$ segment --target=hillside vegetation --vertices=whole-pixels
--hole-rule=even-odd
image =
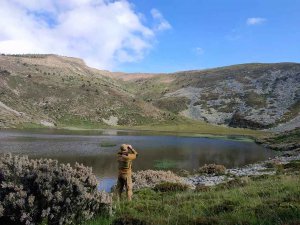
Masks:
[[[130,93],[115,80],[103,75],[107,71],[101,71],[86,67],[82,60],[51,55],[31,55],[27,56],[0,56],[0,127],[4,127],[23,126],[28,127],[40,125],[51,126],[101,127],[105,126],[122,125],[136,125],[160,121],[168,120],[168,115],[163,114],[160,110],[138,98]]]
[[[0,127],[37,127],[42,126],[55,127],[68,127],[101,128],[110,126],[137,127],[142,126],[147,127],[152,124],[164,126],[194,124],[201,124],[209,123],[243,128],[260,129],[270,128],[279,131],[292,129],[300,125],[300,64],[292,63],[264,64],[247,64],[197,71],[190,71],[167,74],[136,74],[116,73],[87,67],[82,60],[54,55],[0,55]]]

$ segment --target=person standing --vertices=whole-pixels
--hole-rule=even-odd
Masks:
[[[117,153],[118,167],[119,172],[118,175],[117,187],[116,188],[118,195],[119,199],[121,199],[121,195],[124,187],[126,188],[126,193],[128,201],[132,200],[133,191],[132,193],[132,161],[136,158],[138,154],[136,150],[133,149],[131,145],[127,144],[122,144],[120,147],[120,151]]]

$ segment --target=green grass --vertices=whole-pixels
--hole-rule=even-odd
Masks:
[[[117,144],[109,142],[104,142],[99,144],[101,145],[99,146],[104,147],[115,147]]]
[[[173,135],[175,134],[181,136],[205,137],[212,138],[233,139],[237,141],[252,141],[252,138],[258,138],[268,136],[270,135],[270,133],[263,131],[240,128],[233,128],[225,126],[219,125],[215,125],[204,122],[187,119],[188,118],[176,117],[178,119],[167,122],[157,123],[153,123],[145,125],[133,126],[116,126],[114,127],[106,125],[98,124],[94,124],[89,121],[83,121],[77,118],[63,119],[64,122],[59,124],[59,128],[73,130],[87,130],[110,129],[126,130],[143,131],[146,133],[153,134],[161,133],[164,135]]]
[[[89,225],[111,225],[112,223],[112,218],[108,218],[99,216],[92,220],[87,223]]]
[[[231,187],[223,186],[211,188],[201,192],[189,191],[181,192],[166,192],[162,193],[147,189],[136,191],[132,202],[121,202],[116,205],[116,211],[112,219],[116,221],[114,224],[123,224],[119,221],[132,221],[125,224],[140,224],[171,225],[175,224],[180,225],[193,224],[197,225],[204,224],[264,224],[268,225],[285,224],[300,224],[300,179],[299,175],[278,175],[265,177],[261,179],[250,180],[245,186],[237,187],[235,186]],[[102,218],[85,224],[89,225],[101,224]]]
[[[190,101],[188,98],[184,97],[167,97],[169,98],[164,98],[156,100],[153,104],[159,108],[164,110],[169,111],[176,114],[188,108],[188,103],[189,105]]]
[[[163,159],[161,160],[156,160],[154,164],[154,166],[156,169],[163,170],[172,169],[177,167],[178,164],[179,163],[173,160]]]
[[[64,116],[60,118],[58,122],[58,126],[63,128],[66,127],[70,127],[88,129],[94,129],[99,128],[99,129],[104,127],[106,126],[102,123],[98,123],[90,120],[91,119],[85,118],[81,118],[78,116],[68,115],[64,115]]]
[[[32,129],[41,128],[45,128],[47,127],[41,124],[33,123],[29,122],[25,122],[25,123],[18,124],[17,127],[19,129]]]
[[[299,144],[300,140],[300,129],[296,129],[287,133],[280,134],[272,138],[270,138],[273,142],[278,143],[285,143],[298,142]]]
[[[224,126],[214,125],[207,123],[203,122],[184,119],[184,121],[174,121],[167,123],[146,125],[130,127],[126,129],[141,130],[157,131],[172,132],[192,134],[200,134],[217,135],[228,136],[233,135],[244,136],[259,137],[264,136],[269,134],[263,131],[246,129],[240,128],[232,128]]]

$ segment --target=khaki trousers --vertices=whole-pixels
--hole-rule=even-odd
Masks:
[[[121,199],[121,195],[124,187],[125,185],[126,190],[126,194],[129,202],[130,200],[131,202],[133,193],[132,190],[132,177],[131,173],[119,173],[117,184],[116,190],[117,190],[118,195],[119,199]]]

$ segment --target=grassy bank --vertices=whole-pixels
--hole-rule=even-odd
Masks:
[[[79,124],[59,125],[55,127],[47,127],[40,124],[28,123],[24,123],[19,125],[14,129],[29,129],[27,130],[36,129],[68,130],[79,132],[81,131],[86,132],[90,132],[102,130],[123,130],[143,132],[150,135],[153,134],[163,133],[163,135],[171,135],[201,137],[212,137],[217,138],[218,136],[221,138],[228,138],[228,136],[240,136],[254,138],[261,138],[268,137],[271,133],[266,131],[238,128],[234,128],[228,127],[224,125],[215,125],[203,122],[195,121],[190,122],[185,121],[184,123],[173,123],[153,124],[137,126],[113,126],[94,124],[84,124],[86,123]]]
[[[256,142],[264,145],[271,149],[283,151],[285,150],[289,150],[300,149],[300,128],[293,129],[295,130],[285,132],[275,135],[269,137],[259,138],[256,141]]]
[[[193,134],[197,134],[220,135],[225,136],[232,135],[237,135],[246,136],[259,137],[263,136],[268,135],[268,132],[261,131],[257,130],[253,130],[240,128],[233,128],[225,126],[218,125],[214,125],[203,122],[193,122],[195,121],[187,123],[179,124],[156,124],[141,126],[131,127],[128,129],[141,130],[157,131],[172,132],[186,133]]]
[[[106,126],[101,127],[79,126],[81,127],[75,126],[67,126],[59,127],[59,129],[78,130],[92,130],[107,129],[128,130],[150,132],[148,133],[155,132],[162,132],[167,135],[176,133],[189,136],[199,136],[203,135],[208,136],[212,135],[223,136],[247,136],[256,138],[260,137],[264,137],[270,133],[268,132],[257,130],[246,129],[240,128],[233,128],[225,126],[219,125],[215,125],[203,122],[195,121],[185,121],[182,123],[173,123],[153,124],[138,126],[118,126],[112,127]]]
[[[268,224],[272,225],[281,224],[300,224],[300,177],[298,172],[294,172],[287,175],[279,175],[267,177],[249,178],[246,183],[242,185],[238,182],[230,187],[225,185],[211,188],[199,189],[198,191],[168,192],[161,193],[148,189],[141,190],[135,193],[133,202],[122,202],[116,206],[116,213],[112,219],[99,218],[89,222],[87,225],[106,224],[137,224],[141,225],[148,224],[179,225],[196,224],[194,225],[215,224]]]

